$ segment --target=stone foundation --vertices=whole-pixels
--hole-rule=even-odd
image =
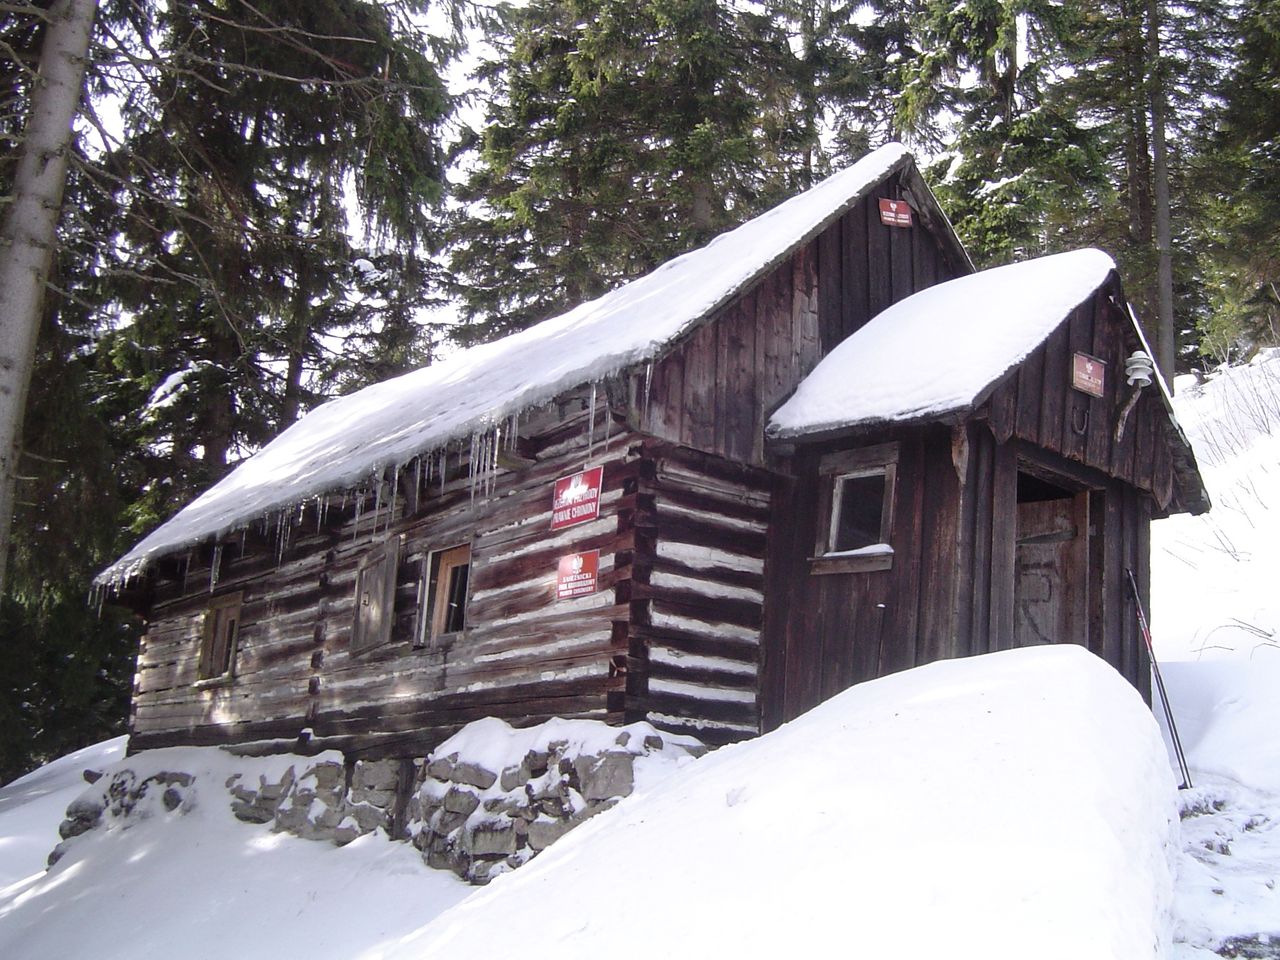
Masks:
[[[252,758],[233,755],[212,747],[142,752],[104,773],[85,771],[90,787],[69,806],[59,829],[62,840],[48,857],[53,865],[79,837],[94,829],[126,829],[135,821],[154,816],[182,815],[198,801],[227,803],[236,819],[300,837],[342,845],[379,829],[395,839],[410,839],[430,866],[450,870],[472,883],[485,883],[494,876],[521,865],[576,826],[631,794],[641,773],[674,766],[707,751],[693,738],[662,734],[644,722],[617,729],[596,721],[553,720],[538,727],[516,730],[499,720],[485,719],[470,725],[425,759],[349,760],[333,751],[309,758],[287,755]]]
[[[466,756],[466,748],[450,750],[454,740],[445,743],[421,769],[419,787],[409,804],[408,833],[431,867],[451,870],[472,883],[484,883],[496,875],[520,866],[578,825],[633,793],[637,763],[666,760],[670,764],[705,752],[705,747],[690,738],[662,736],[646,723],[619,730],[607,727],[609,738],[602,743],[597,735],[585,744],[580,729],[569,726],[590,721],[552,721],[570,729],[574,736],[559,736],[560,728],[547,725],[543,737],[534,731],[514,731],[534,745],[495,771]]]

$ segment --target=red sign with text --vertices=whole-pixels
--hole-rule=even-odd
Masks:
[[[1083,353],[1078,352],[1073,355],[1073,375],[1072,384],[1074,388],[1096,398],[1104,398],[1105,390],[1105,373],[1106,363],[1099,359]]]
[[[898,227],[912,227],[912,216],[910,206],[906,200],[894,200],[880,197],[879,202],[880,217],[882,224]]]
[[[599,561],[599,549],[560,557],[558,562],[556,599],[561,600],[584,596],[597,592]]]
[[[550,530],[556,530],[597,519],[599,514],[603,467],[596,467],[561,478],[555,482]]]

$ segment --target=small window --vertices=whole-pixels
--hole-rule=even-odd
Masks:
[[[351,648],[354,654],[385,644],[390,638],[393,619],[399,542],[398,537],[392,537],[385,543],[376,548],[362,561],[357,574]]]
[[[416,645],[423,646],[443,635],[463,631],[466,626],[466,606],[468,597],[471,550],[469,543],[433,552],[424,560],[427,575],[424,579],[426,590],[421,606],[420,629]]]
[[[241,593],[234,593],[213,599],[205,616],[197,679],[204,681],[229,680],[233,677],[240,621]]]
[[[886,476],[884,467],[871,471],[844,475],[836,478],[827,552],[847,552],[886,542],[888,533],[884,528]]]
[[[883,445],[829,454],[821,459],[819,470],[820,498],[819,526],[811,570],[815,573],[848,573],[890,569],[893,557],[891,542],[892,516],[898,444]]]

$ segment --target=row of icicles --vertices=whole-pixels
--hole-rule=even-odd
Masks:
[[[380,516],[386,530],[394,519],[401,475],[412,468],[414,489],[428,494],[433,483],[438,483],[440,496],[445,492],[451,457],[457,460],[456,478],[467,468],[469,496],[473,505],[478,495],[487,500],[495,491],[501,451],[515,452],[519,431],[519,411],[494,424],[472,432],[468,445],[459,444],[451,453],[449,445],[419,454],[391,469],[388,483],[386,468],[375,472],[366,485],[337,494],[318,494],[265,514],[241,526],[240,550],[244,550],[249,529],[255,526],[265,536],[274,533],[277,565],[282,563],[294,527],[301,527],[308,505],[315,506],[317,534],[327,522],[330,507],[337,501],[339,511],[346,511],[349,501],[354,503],[352,539],[358,538],[365,505],[373,491],[373,526],[365,534],[377,535]],[[105,583],[95,583],[90,592],[90,603],[100,610],[107,597],[127,587],[139,570]],[[595,454],[598,383],[592,382],[589,394],[585,459],[588,463]],[[225,542],[213,546],[208,590],[216,590]],[[641,403],[647,417],[652,376],[652,363],[646,365]],[[607,405],[600,444],[607,448],[610,438],[612,421]],[[194,548],[189,548],[184,561],[184,571],[193,566]],[[383,510],[384,490],[389,496],[389,509]]]

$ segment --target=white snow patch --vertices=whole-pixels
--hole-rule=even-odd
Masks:
[[[1153,523],[1151,558],[1152,630],[1161,659],[1250,658],[1256,662],[1280,659],[1280,551],[1280,350],[1266,351],[1250,364],[1219,370],[1199,385],[1190,377],[1180,378],[1174,403],[1177,415],[1191,442],[1213,502],[1212,510],[1200,516],[1178,515]]]

